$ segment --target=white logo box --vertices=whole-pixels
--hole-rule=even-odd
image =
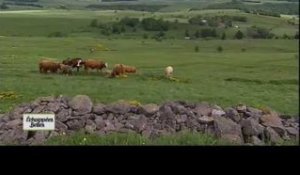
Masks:
[[[23,114],[23,130],[55,130],[55,114]]]

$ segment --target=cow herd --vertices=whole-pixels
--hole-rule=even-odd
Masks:
[[[71,75],[73,71],[73,69],[76,69],[78,73],[80,69],[82,66],[87,74],[89,70],[97,70],[97,72],[102,71],[102,69],[106,68],[105,74],[112,78],[122,76],[126,76],[127,73],[136,73],[137,71],[136,67],[122,64],[115,64],[112,70],[108,70],[108,63],[100,60],[92,59],[87,59],[85,60],[81,58],[69,58],[65,60],[64,59],[61,63],[48,59],[42,59],[39,63],[39,69],[40,73],[47,73],[49,72],[54,73],[58,73],[67,75]],[[165,72],[164,72],[167,77],[171,77],[173,73],[173,67],[169,66],[165,68]]]

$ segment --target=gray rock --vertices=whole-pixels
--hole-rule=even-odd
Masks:
[[[91,134],[95,132],[97,127],[94,121],[93,121],[89,119],[90,120],[87,120],[85,128],[85,131],[89,134]]]
[[[214,118],[213,117],[205,116],[201,116],[203,117],[199,117],[198,120],[200,123],[205,124],[212,124],[214,122]]]
[[[51,137],[56,137],[60,135],[58,132],[54,131],[50,131],[50,133],[48,137],[48,139],[53,138]]]
[[[113,121],[108,120],[104,120],[105,124],[104,131],[115,131],[116,129],[112,122]]]
[[[144,105],[139,108],[139,111],[147,116],[149,116],[155,114],[157,111],[158,113],[159,107],[159,106],[155,104],[146,104],[148,105]]]
[[[106,106],[106,111],[109,112],[116,114],[124,114],[129,112],[131,108],[131,105],[127,103],[123,102],[120,102],[116,103],[110,104]]]
[[[217,137],[225,139],[232,142],[242,144],[243,142],[242,132],[241,129],[240,125],[237,124],[231,120],[226,118],[220,117],[214,117],[214,123],[215,133]]]
[[[273,112],[269,113],[271,114],[266,114],[261,117],[260,120],[261,124],[267,127],[272,127],[276,132],[282,136],[285,134],[284,126],[283,125],[282,120],[277,113]]]
[[[111,114],[108,114],[107,120],[113,120],[114,118],[114,114],[110,113]]]
[[[274,144],[282,142],[282,140],[278,133],[274,131],[271,127],[266,127],[264,131],[266,140],[267,142],[271,142],[271,144]]]
[[[136,128],[138,132],[139,132],[143,131],[146,127],[147,125],[147,118],[145,116],[141,116],[138,120],[136,120],[134,127]]]
[[[115,122],[115,124],[114,124],[117,131],[124,127],[124,125],[123,124],[119,122]]]
[[[285,128],[287,132],[287,134],[291,136],[296,138],[299,137],[299,128],[298,130],[292,127],[289,127]]]
[[[120,133],[135,133],[135,131],[131,129],[126,128],[122,128],[117,131]]]
[[[74,97],[73,97],[71,101],[69,102],[69,106],[76,112],[79,114],[83,115],[84,114],[90,113],[92,110],[93,104],[91,100],[88,96],[84,95],[78,95]]]
[[[22,127],[18,127],[11,130],[8,130],[1,134],[0,137],[0,142],[1,144],[12,145],[18,145],[22,143],[25,143],[28,136],[28,131],[24,131]]]
[[[176,114],[183,115],[183,114],[187,114],[188,112],[188,110],[182,105],[177,103],[173,103],[175,104],[172,104],[171,109],[172,107],[172,111]]]
[[[96,124],[96,129],[99,130],[103,129],[105,127],[105,123],[102,117],[100,116],[96,116],[95,122]]]
[[[98,114],[100,115],[105,113],[105,105],[100,103],[95,105],[94,105],[93,109],[93,113]]]
[[[147,137],[145,138],[150,138],[152,133],[152,130],[150,128],[146,128],[143,132],[142,130],[142,136]]]
[[[37,114],[45,112],[46,106],[44,105],[41,105],[37,106],[37,107],[33,109],[32,113]]]
[[[237,111],[238,110],[236,110],[233,108],[226,108],[225,111],[226,115],[225,113],[226,117],[227,117],[234,121],[234,122],[239,123],[241,119],[241,117]]]
[[[237,106],[236,109],[239,113],[245,113],[247,111],[247,107],[244,105],[241,104]]]
[[[212,111],[212,109],[209,105],[205,103],[200,103],[202,104],[197,104],[194,110],[192,111],[195,112],[199,117],[199,115],[202,116],[210,116]]]
[[[264,142],[257,137],[256,136],[252,136],[251,139],[252,139],[251,142],[254,146],[255,145],[261,146],[265,145]]]
[[[242,130],[244,136],[257,136],[263,134],[264,128],[263,126],[259,124],[256,120],[250,117],[251,118],[244,119],[242,120],[240,124],[241,124]]]
[[[68,121],[67,120],[66,124],[70,130],[76,130],[83,129],[85,125],[85,121],[80,119],[73,119]]]
[[[36,131],[34,135],[34,138],[32,143],[30,144],[39,145],[43,144],[48,137],[50,133],[49,131]]]
[[[172,110],[170,106],[161,106],[159,110],[159,117],[162,121],[163,120],[170,118],[170,119],[175,118],[175,115]]]
[[[176,122],[179,123],[183,123],[187,121],[188,117],[186,114],[182,114],[184,115],[176,115],[175,118]]]
[[[59,131],[60,132],[66,132],[68,130],[68,126],[61,122],[62,121],[56,120],[55,121],[55,130]]]
[[[48,103],[46,108],[45,109],[52,112],[57,113],[60,108],[60,105],[62,104],[55,102],[57,103],[54,102],[50,102],[52,103]]]
[[[26,111],[30,111],[30,112],[33,110],[28,107],[17,107],[12,111],[10,112],[8,116],[10,120],[11,119],[12,120],[17,119],[21,119],[23,118],[23,114],[25,113],[29,113]]]
[[[134,125],[130,122],[127,121],[125,124],[125,128],[130,129],[134,130],[132,129],[134,129]]]
[[[5,126],[5,128],[9,129],[13,128],[17,128],[15,127],[22,125],[22,120],[20,119],[16,119],[14,120],[8,121]]]
[[[56,117],[56,119],[62,122],[65,122],[66,121],[71,117],[72,111],[71,109],[63,109],[61,110],[57,113],[55,117]]]
[[[222,110],[216,109],[212,109],[211,114],[211,116],[216,117],[220,117],[225,115],[225,112]]]
[[[106,134],[107,133],[103,130],[99,130],[94,133],[100,136],[105,136]]]

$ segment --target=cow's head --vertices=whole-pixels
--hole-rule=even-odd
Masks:
[[[76,66],[79,67],[84,64],[84,61],[81,59],[80,58],[77,62]]]
[[[104,66],[106,68],[108,68],[108,63],[105,63]]]

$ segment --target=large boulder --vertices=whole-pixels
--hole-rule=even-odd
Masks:
[[[248,118],[241,121],[241,123],[242,131],[245,137],[246,136],[257,136],[263,134],[264,127],[258,123],[255,119],[252,118]]]
[[[141,106],[139,109],[140,113],[142,113],[146,115],[146,116],[150,116],[156,113],[157,111],[158,113],[159,107],[159,106],[155,104],[148,104]]]
[[[264,131],[265,137],[265,142],[273,144],[276,144],[282,142],[282,140],[279,134],[270,127],[266,127]]]
[[[212,109],[211,114],[211,116],[216,117],[220,117],[225,115],[226,113],[221,109]]]
[[[240,125],[239,125],[231,120],[223,117],[214,117],[214,125],[215,133],[217,137],[222,138],[235,143],[242,144],[243,142],[243,138],[241,129]]]
[[[285,134],[285,130],[283,125],[282,120],[277,113],[273,112],[269,113],[271,114],[266,114],[261,117],[260,119],[260,123],[265,126],[268,127],[270,127],[276,131],[280,136],[284,136]]]
[[[73,119],[66,122],[67,127],[68,125],[69,130],[78,130],[84,128],[85,124],[85,121],[81,119]]]
[[[59,111],[61,104],[62,103],[56,102],[51,102],[49,103],[48,103],[45,109],[48,111],[56,113]]]
[[[225,113],[226,117],[227,117],[234,121],[234,122],[239,123],[241,119],[241,117],[237,111],[238,110],[236,110],[233,108],[226,108],[225,111],[226,115]]]
[[[202,104],[197,104],[195,108],[194,110],[193,108],[193,112],[195,113],[199,116],[210,116],[212,111],[212,108],[208,105],[210,104],[204,103],[200,103]]]
[[[88,96],[84,95],[78,95],[74,97],[69,101],[69,106],[79,115],[81,115],[89,113],[92,111],[93,104],[91,100]]]
[[[128,113],[131,109],[132,106],[129,103],[125,102],[118,102],[110,104],[105,107],[106,111],[111,113],[118,114],[124,114]]]
[[[105,113],[105,105],[100,103],[99,103],[95,105],[94,105],[93,109],[93,113],[98,114],[100,115]]]

